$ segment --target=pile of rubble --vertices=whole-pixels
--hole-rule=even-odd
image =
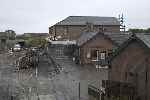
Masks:
[[[18,70],[22,69],[26,69],[33,68],[37,67],[39,62],[39,52],[37,51],[32,50],[28,50],[25,54],[26,55],[24,55],[18,58],[20,59],[16,60],[16,66]]]

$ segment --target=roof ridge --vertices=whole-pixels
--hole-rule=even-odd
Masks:
[[[117,19],[116,17],[111,17],[97,16],[69,16],[64,19],[56,23],[55,25],[86,25],[86,22],[90,22],[94,24],[95,25],[120,25],[120,23]]]
[[[71,17],[101,17],[106,18],[104,17],[109,18],[117,18],[114,16],[69,16],[66,18]]]
[[[84,44],[85,43],[86,43],[99,33],[100,32],[84,32],[80,34],[82,35],[78,38],[77,42],[78,46],[80,46]]]

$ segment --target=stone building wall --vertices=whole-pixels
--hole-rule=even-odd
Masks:
[[[15,39],[16,33],[14,31],[10,30],[6,30],[5,32],[0,32],[0,50],[3,51],[4,51],[13,47],[15,43]]]
[[[55,25],[49,28],[49,34],[53,36],[56,35],[56,36],[60,36],[63,38],[61,39],[67,40],[65,39],[69,40],[67,39],[72,40],[77,40],[81,34],[81,33],[89,31],[94,32],[104,31],[105,32],[114,32],[119,33],[120,31],[120,26],[118,25],[119,26],[115,25],[109,25],[105,26],[97,25],[92,25],[94,26],[90,28],[92,29],[88,29],[87,26],[88,25]]]

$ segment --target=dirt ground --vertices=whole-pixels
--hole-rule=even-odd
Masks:
[[[7,53],[0,54],[0,95],[0,100],[11,100],[11,98],[13,98],[12,100],[79,100],[79,90],[80,92],[80,100],[88,100],[88,95],[87,88],[89,83],[98,87],[101,86],[101,80],[106,79],[107,77],[107,70],[105,69],[97,69],[93,66],[85,65],[87,66],[76,65],[72,60],[72,59],[66,56],[62,55],[58,55],[57,52],[59,50],[54,50],[51,48],[49,48],[47,54],[51,56],[53,59],[59,66],[58,68],[52,64],[51,60],[45,55],[41,56],[39,64],[37,68],[37,77],[36,74],[36,68],[34,69],[30,69],[26,70],[16,71],[16,67],[14,65],[15,60],[20,56],[24,54],[24,52],[18,52],[11,55]],[[55,70],[59,70],[59,73],[55,73]],[[80,91],[79,88],[79,83],[80,85]]]

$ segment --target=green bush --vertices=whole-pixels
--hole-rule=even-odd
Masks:
[[[46,39],[42,38],[28,38],[30,39],[26,40],[26,45],[29,47],[38,47],[45,46],[47,43]]]

